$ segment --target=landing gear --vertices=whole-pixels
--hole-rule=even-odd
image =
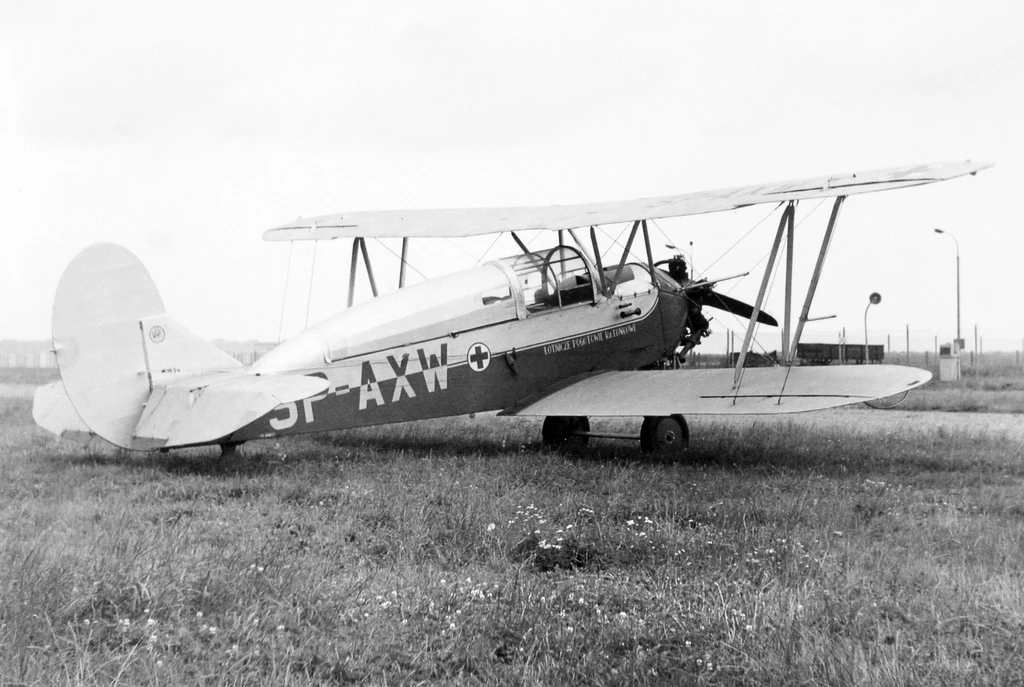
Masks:
[[[238,456],[238,448],[241,446],[241,442],[232,442],[230,443],[224,443],[220,444],[221,454],[220,453],[221,458],[234,458]]]
[[[558,447],[579,447],[586,446],[589,442],[589,436],[580,436],[575,432],[590,432],[590,423],[588,418],[584,416],[547,416],[544,421],[542,429],[542,439],[545,446]]]
[[[658,417],[652,416],[645,417],[641,427],[640,437],[641,447],[645,453],[667,457],[676,456],[687,448],[689,437],[688,425],[682,415],[675,415]]]
[[[688,445],[689,431],[687,423],[682,415],[676,414],[669,416],[649,416],[644,418],[639,437],[642,451],[651,456],[669,459],[679,458]],[[591,431],[589,417],[577,416],[547,416],[544,421],[542,431],[542,440],[545,445],[551,447],[582,447],[587,445],[591,437],[636,441],[637,434],[631,434]]]

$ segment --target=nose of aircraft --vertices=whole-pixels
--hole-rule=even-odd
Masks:
[[[329,353],[326,343],[320,335],[313,329],[306,329],[278,346],[262,357],[248,369],[251,374],[270,374],[310,370],[322,368],[329,363]]]

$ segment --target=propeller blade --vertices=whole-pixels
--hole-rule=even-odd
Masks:
[[[749,319],[753,314],[754,308],[750,305],[729,296],[712,291],[701,299],[702,305],[707,305]],[[771,326],[778,326],[777,320],[768,313],[762,311],[758,313],[757,322]]]

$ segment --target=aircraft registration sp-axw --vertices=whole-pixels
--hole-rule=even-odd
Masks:
[[[154,283],[138,259],[126,249],[110,244],[91,245],[72,261],[60,281],[54,301],[53,344],[62,380],[38,389],[33,412],[38,424],[68,439],[88,440],[96,436],[125,449],[152,450],[211,444],[227,449],[255,439],[497,410],[504,415],[544,416],[543,440],[550,444],[610,435],[591,430],[590,417],[643,416],[640,440],[644,451],[676,451],[688,442],[686,414],[789,414],[881,398],[918,387],[931,379],[928,371],[898,366],[799,367],[793,361],[842,206],[850,195],[922,185],[974,173],[990,165],[962,161],[639,200],[553,207],[360,212],[303,219],[265,232],[266,240],[353,240],[347,309],[287,340],[247,368],[169,318]],[[654,262],[647,220],[730,210],[766,202],[784,207],[755,303],[751,306],[714,291],[715,282],[692,278],[682,256]],[[405,286],[409,239],[419,237],[461,237],[506,232],[514,238],[520,252],[473,269]],[[835,199],[809,286],[794,326],[792,312],[794,215],[800,199]],[[710,332],[704,306],[728,310],[749,320],[735,369],[679,369],[678,362]],[[366,245],[367,238],[402,237],[399,290],[378,295]],[[773,368],[745,368],[756,324],[781,326],[782,364]],[[761,308],[785,238],[785,312],[781,325]],[[602,255],[594,227],[624,222],[630,230],[621,257]],[[361,253],[375,299],[353,306],[355,277]],[[530,231],[549,232],[553,246],[531,251],[519,234]]]

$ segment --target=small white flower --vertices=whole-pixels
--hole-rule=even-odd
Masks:
[[[490,532],[494,531],[496,528],[496,524],[492,522],[487,527],[487,531]]]

